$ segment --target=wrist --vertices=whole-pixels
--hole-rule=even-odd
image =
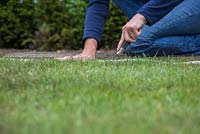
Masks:
[[[96,39],[92,38],[89,38],[85,40],[84,49],[84,51],[96,52],[97,47],[97,43],[98,44]]]
[[[142,26],[143,25],[147,23],[147,20],[142,14],[138,13],[134,16],[133,16],[132,20],[136,21],[134,20],[136,20],[140,22],[140,25],[142,22]]]
[[[97,46],[97,42],[98,43],[96,39],[92,38],[89,38],[85,40],[85,44],[92,44]]]
[[[138,18],[145,24],[147,23],[147,20],[142,14],[138,13],[134,16]]]

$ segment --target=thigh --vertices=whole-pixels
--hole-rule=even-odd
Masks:
[[[114,3],[124,12],[126,16],[130,19],[134,16],[137,10],[141,7],[147,2],[150,0],[113,0]]]
[[[186,35],[199,34],[200,32],[200,1],[198,0],[186,0],[184,1],[176,7],[168,14],[159,21],[152,26],[151,29],[151,36],[153,36],[157,38],[169,36],[179,36]]]

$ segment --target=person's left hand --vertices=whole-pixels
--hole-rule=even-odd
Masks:
[[[118,44],[117,51],[119,51],[123,44],[127,42],[132,43],[136,41],[137,37],[141,34],[141,30],[145,23],[146,25],[147,21],[144,16],[140,14],[136,14],[122,29],[122,33],[121,38]]]

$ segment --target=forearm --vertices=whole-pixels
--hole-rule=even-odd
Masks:
[[[89,4],[87,8],[85,20],[84,31],[83,37],[83,41],[85,41],[85,39],[90,38],[97,39],[95,40],[99,41],[103,32],[105,21],[108,15],[109,7],[109,0],[89,0]]]

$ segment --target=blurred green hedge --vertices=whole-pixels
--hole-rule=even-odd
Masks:
[[[30,0],[1,0],[0,3],[0,47],[13,48],[28,48],[42,50],[68,49],[78,49],[82,47],[81,40],[82,38],[84,21],[85,11],[87,4],[87,0]],[[105,31],[102,38],[101,42],[101,46],[105,48],[113,48],[118,41],[121,33],[121,28],[127,20],[123,17],[123,13],[116,8],[116,6],[111,3],[110,8],[110,15],[105,27]]]

